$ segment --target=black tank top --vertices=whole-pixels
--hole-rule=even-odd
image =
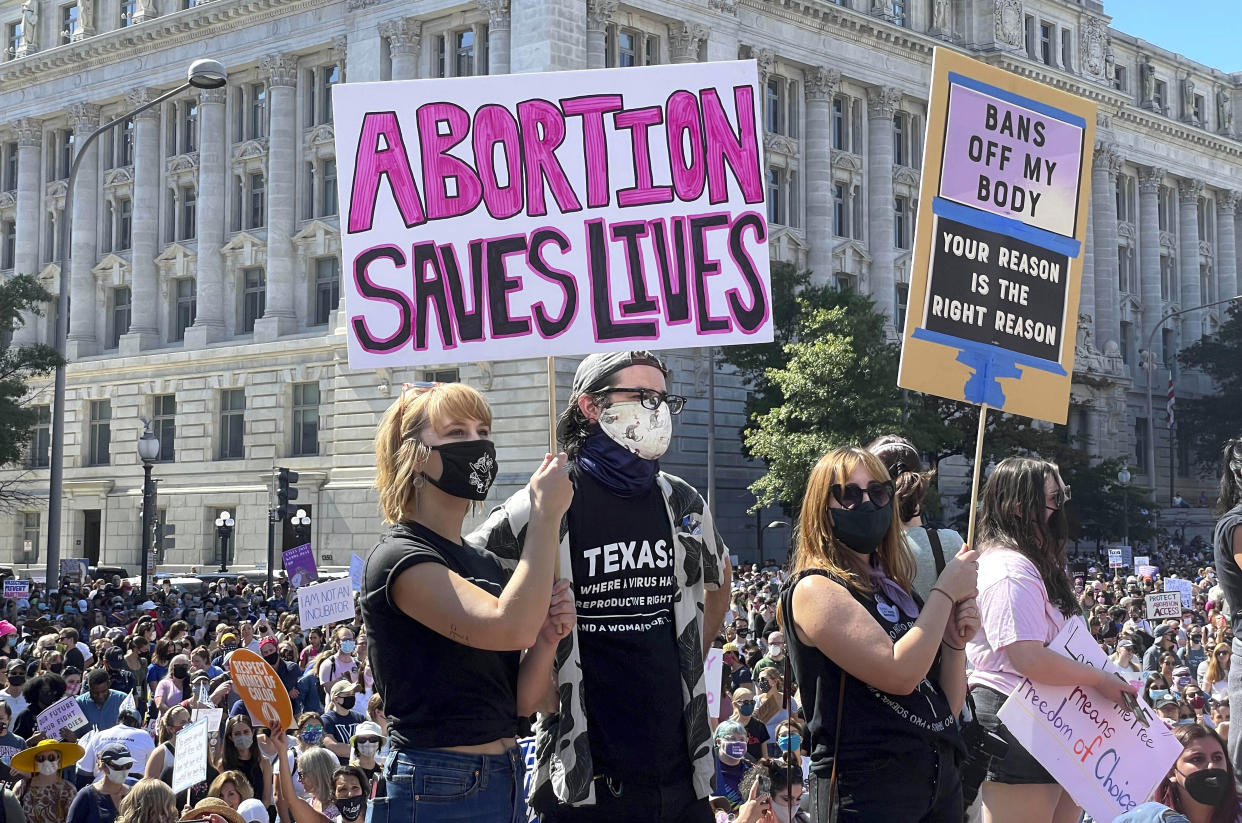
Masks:
[[[366,557],[360,605],[369,640],[368,653],[377,692],[382,695],[393,749],[438,748],[479,744],[517,735],[516,690],[520,651],[490,651],[457,643],[409,617],[396,606],[391,595],[393,583],[406,569],[423,562],[440,563],[495,597],[501,594],[510,574],[488,551],[451,542],[419,524],[410,522],[392,526]]]
[[[1242,523],[1242,504],[1239,504],[1224,514],[1216,524],[1214,535],[1214,545],[1215,567],[1220,584],[1224,592],[1228,606],[1232,610],[1228,617],[1236,637],[1242,624],[1242,571],[1234,558],[1233,541],[1233,533]]]
[[[926,678],[910,695],[890,695],[844,673],[840,667],[816,647],[803,644],[794,628],[793,589],[806,575],[820,574],[845,587],[896,642],[912,628],[917,617],[904,614],[880,593],[862,596],[846,586],[844,581],[823,569],[806,569],[790,579],[780,593],[787,648],[803,700],[804,712],[808,717],[812,772],[827,777],[831,772],[841,678],[846,677],[839,755],[843,770],[853,764],[875,764],[883,760],[922,756],[939,741],[965,751],[957,721],[937,680],[941,661],[938,653]]]

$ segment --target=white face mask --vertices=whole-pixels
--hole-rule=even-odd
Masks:
[[[105,776],[107,780],[108,780],[115,784],[119,784],[124,783],[129,773],[129,769],[119,768],[120,769],[107,768]]]
[[[664,402],[655,411],[645,408],[638,400],[615,403],[602,410],[599,419],[600,427],[608,437],[643,459],[656,460],[666,452],[671,442],[672,415]]]
[[[361,755],[367,757],[374,757],[378,751],[379,748],[379,744],[375,742],[362,742],[358,744],[358,750]]]
[[[784,805],[772,801],[770,808],[774,816],[779,823],[791,823],[792,816],[790,808]]]
[[[59,761],[44,761],[37,763],[37,770],[42,775],[48,776],[56,774],[59,770]]]

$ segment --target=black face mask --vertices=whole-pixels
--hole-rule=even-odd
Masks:
[[[50,672],[57,674],[61,674],[64,668],[63,664],[49,664],[48,668]]]
[[[432,485],[451,496],[476,501],[484,501],[498,471],[494,443],[489,440],[473,440],[445,444],[429,448],[440,453],[443,472],[437,481],[424,473],[423,477]]]
[[[185,679],[188,675],[189,671],[189,667],[179,665],[172,668],[172,672],[173,676],[179,679]]]
[[[338,798],[334,802],[343,820],[352,822],[359,818],[363,809],[364,803],[364,798],[360,794],[359,796],[348,798]]]
[[[853,551],[863,554],[872,554],[877,550],[892,524],[892,503],[879,508],[868,499],[851,509],[831,509],[833,536]]]
[[[1187,776],[1183,775],[1185,782],[1185,789],[1192,799],[1199,803],[1209,806],[1217,806],[1224,798],[1227,792],[1228,784],[1228,772],[1223,769],[1212,768],[1197,771]]]
[[[350,695],[340,698],[339,705],[346,710],[352,710],[355,704],[356,699],[356,695],[350,694]]]
[[[19,674],[10,674],[8,680],[10,685],[17,686],[21,686],[25,684],[27,676]]]
[[[1048,518],[1047,527],[1050,535],[1058,546],[1062,545],[1069,539],[1069,522],[1067,514],[1063,507],[1052,512]]]
[[[270,666],[275,667],[278,663],[280,659],[279,655],[265,655],[264,659]]]

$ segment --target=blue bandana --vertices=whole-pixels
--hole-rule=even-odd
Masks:
[[[659,468],[659,460],[645,460],[614,441],[596,425],[581,446],[577,461],[585,472],[606,488],[621,497],[634,497],[650,489]]]

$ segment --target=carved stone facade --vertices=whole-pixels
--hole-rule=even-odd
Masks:
[[[0,66],[0,140],[18,147],[18,187],[0,194],[0,218],[16,220],[15,270],[32,271],[54,292],[60,287],[51,244],[72,219],[73,358],[68,397],[65,546],[88,551],[91,523],[102,523],[100,561],[135,566],[140,469],[134,449],[138,417],[152,417],[156,396],[175,400],[176,460],[157,466],[161,507],[178,531],[168,562],[201,565],[214,559],[210,522],[222,507],[238,514],[237,560],[245,565],[262,559],[270,467],[284,464],[300,472],[320,562],[341,565],[373,544],[377,530],[370,438],[397,385],[428,376],[418,369],[375,373],[347,369],[332,121],[325,90],[336,84],[503,71],[518,71],[754,58],[762,87],[766,183],[785,210],[770,212],[771,255],[809,267],[818,280],[862,289],[897,326],[910,266],[909,234],[917,204],[932,43],[986,58],[1012,72],[1045,79],[1098,100],[1101,113],[1086,259],[1071,420],[1082,415],[1092,456],[1123,457],[1136,465],[1136,430],[1146,424],[1157,445],[1156,479],[1167,478],[1169,439],[1161,418],[1147,422],[1137,352],[1150,338],[1176,352],[1222,321],[1218,308],[1159,326],[1163,313],[1237,290],[1237,206],[1242,177],[1233,113],[1242,96],[1238,79],[1108,29],[1097,5],[1044,0],[845,1],[814,5],[709,0],[696,6],[592,0],[580,5],[486,0],[449,9],[383,0],[214,0],[178,10],[142,2],[133,26],[119,27],[112,6],[82,0],[79,32],[64,46],[52,33],[50,0],[28,0],[20,14],[33,19],[24,45]],[[543,385],[543,360],[461,365],[459,377],[487,393],[496,410],[504,469],[496,496],[520,487],[545,447],[534,423],[547,399],[530,397],[530,386]],[[95,144],[94,177],[80,178],[72,215],[64,214],[65,180],[58,174],[68,140],[182,82],[186,66],[210,45],[230,71],[228,89],[184,94],[137,119],[132,139],[121,131]],[[737,438],[745,386],[718,372],[719,525],[733,550],[749,562],[757,541],[747,509],[757,469],[741,460]],[[681,420],[666,466],[705,489],[702,414]],[[313,384],[318,397],[318,453],[298,453],[293,437],[294,398]],[[708,359],[673,351],[674,387],[703,407]],[[233,460],[222,446],[225,391],[245,394],[242,457]],[[108,465],[91,465],[92,416],[109,400],[113,449]],[[0,513],[0,561],[20,561],[24,520]],[[1056,53],[1044,59],[1027,39],[1026,17],[1052,26]],[[131,220],[134,248],[104,248],[110,220]],[[24,327],[14,344],[50,340],[51,314]],[[1211,390],[1199,375],[1177,374],[1179,397]],[[266,303],[253,332],[245,332],[247,304],[262,290]],[[574,368],[569,358],[557,362],[562,393]],[[35,468],[23,482],[39,492],[47,469]],[[112,342],[128,304],[130,329]],[[1188,497],[1198,479],[1178,480]]]

